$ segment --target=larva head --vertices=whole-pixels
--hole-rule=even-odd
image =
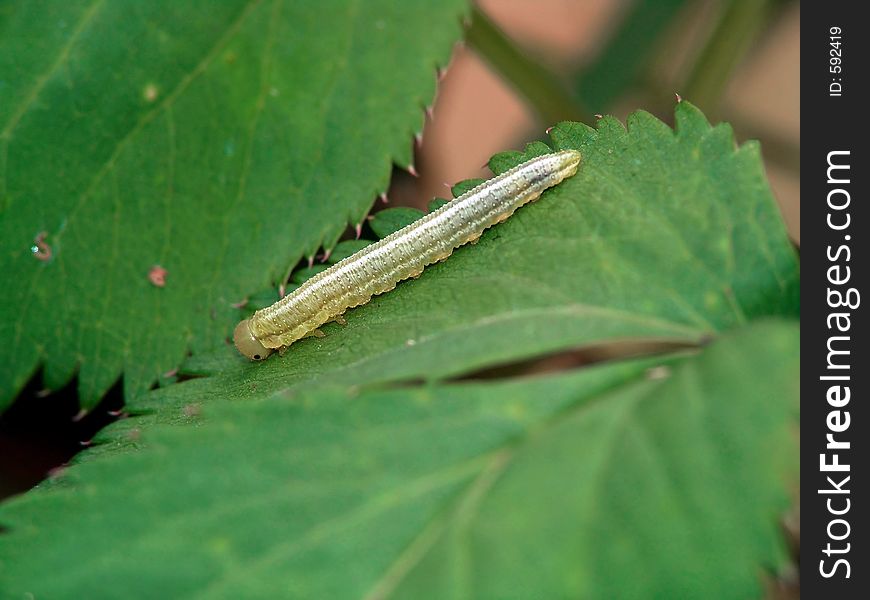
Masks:
[[[266,348],[253,334],[250,327],[250,319],[244,319],[236,327],[233,335],[234,343],[239,352],[251,360],[263,360],[271,354],[272,349]]]

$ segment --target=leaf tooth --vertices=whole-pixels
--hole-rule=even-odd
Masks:
[[[682,101],[675,106],[675,129],[677,137],[700,137],[712,127],[702,112],[696,107],[688,101]]]
[[[528,159],[552,153],[554,151],[547,144],[541,141],[535,141],[527,144],[524,150],[525,159]]]
[[[718,155],[731,155],[736,149],[736,144],[733,129],[728,123],[719,123],[707,132],[700,141],[703,155],[709,156],[712,158]]]
[[[496,175],[503,173],[524,162],[524,154],[521,152],[512,150],[498,153],[492,156],[488,163],[490,170]]]
[[[630,134],[635,135],[639,134],[646,137],[659,135],[668,138],[673,136],[673,129],[654,115],[644,110],[637,110],[630,114],[626,120],[626,127]]]
[[[596,129],[601,133],[618,138],[625,134],[628,130],[625,124],[614,116],[610,115],[605,115],[596,122]]]
[[[549,135],[552,141],[555,149],[560,150],[572,148],[578,148],[593,141],[598,135],[597,129],[583,123],[568,121],[563,121],[556,124]]]

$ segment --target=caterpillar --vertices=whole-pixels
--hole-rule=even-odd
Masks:
[[[535,157],[520,165],[481,184],[407,226],[355,253],[309,279],[294,291],[272,305],[257,311],[249,318],[241,321],[235,328],[233,338],[238,351],[251,360],[263,360],[276,349],[281,349],[306,336],[319,334],[318,327],[332,320],[340,320],[345,310],[367,303],[372,296],[392,290],[400,281],[420,275],[426,266],[447,258],[459,246],[477,240],[485,229],[507,219],[519,207],[538,198],[542,192],[576,173],[581,159],[579,151],[565,150]]]

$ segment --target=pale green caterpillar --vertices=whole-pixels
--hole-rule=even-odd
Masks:
[[[347,309],[364,304],[373,296],[393,289],[398,282],[419,275],[426,266],[447,258],[455,248],[477,239],[485,229],[508,218],[517,208],[539,197],[542,192],[576,173],[582,156],[576,150],[566,150],[536,157],[472,189],[415,222],[352,255],[306,281],[297,289],[269,307],[259,310],[236,326],[233,341],[241,353],[252,360],[262,360],[272,352],[317,331],[318,327],[341,316]]]

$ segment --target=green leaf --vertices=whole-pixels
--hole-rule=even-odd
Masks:
[[[330,264],[334,264],[352,255],[371,243],[371,240],[360,239],[358,240],[346,240],[338,243],[330,254],[328,261]]]
[[[296,270],[292,275],[290,279],[291,282],[298,285],[317,274],[327,269],[329,265],[318,264],[302,269]]]
[[[449,384],[355,392],[333,388],[297,394],[286,391],[251,403],[229,402],[233,389],[179,409],[178,419],[196,422],[196,427],[158,426],[141,431],[143,451],[102,457],[70,468],[56,484],[3,505],[0,520],[9,531],[0,538],[0,586],[13,597],[79,598],[95,594],[126,597],[475,598],[747,598],[761,595],[761,573],[779,566],[784,555],[777,522],[796,476],[799,351],[799,328],[794,322],[754,324],[725,336],[697,354],[652,361],[629,361],[559,375],[503,382]]]
[[[151,395],[136,402],[133,407],[151,410],[165,403],[182,403],[228,391],[236,398],[293,385],[310,386],[326,381],[351,385],[374,381],[435,380],[565,349],[642,338],[692,344],[762,316],[798,316],[799,273],[796,258],[767,185],[755,142],[736,149],[728,125],[710,126],[699,111],[684,101],[676,107],[677,133],[647,113],[637,112],[628,119],[628,130],[612,117],[599,120],[597,129],[565,122],[551,132],[556,148],[577,148],[584,156],[578,173],[482,236],[478,244],[461,247],[448,260],[428,268],[419,279],[401,283],[393,291],[345,314],[347,325],[326,325],[324,338],[308,338],[295,343],[283,354],[262,363],[249,363],[228,346],[214,354],[195,356],[190,372],[215,376],[185,383],[166,395]],[[517,152],[497,155],[489,164],[498,173],[528,158]],[[534,144],[529,151],[539,153],[543,148]]]
[[[462,181],[456,184],[451,187],[451,193],[454,198],[456,198],[485,182],[487,180],[476,178]],[[432,210],[430,207],[430,213]]]
[[[543,155],[553,151],[551,148],[542,142],[537,141],[527,144],[524,152],[512,151],[501,152],[493,156],[487,164],[494,173],[501,173],[521,163],[534,157]]]
[[[248,296],[245,301],[242,302],[242,309],[251,312],[269,306],[279,300],[280,296],[276,288],[269,288]]]
[[[427,207],[427,212],[433,212],[442,206],[448,203],[449,200],[442,198],[436,197],[428,202]],[[456,189],[459,184],[458,184],[452,188],[452,191]],[[473,180],[476,181],[481,182],[484,180]],[[473,188],[473,185],[467,188],[469,189]]]
[[[369,223],[370,227],[379,238],[383,238],[401,229],[422,217],[426,214],[419,209],[410,207],[394,207],[385,209],[373,215]]]
[[[0,267],[7,282],[0,291],[3,343],[0,348],[0,409],[42,363],[46,387],[59,388],[78,370],[80,400],[88,408],[122,375],[127,399],[147,389],[156,376],[178,364],[189,349],[196,353],[219,347],[241,313],[232,306],[255,290],[274,286],[301,255],[312,256],[321,245],[332,247],[348,222],[359,223],[389,180],[392,163],[410,164],[413,134],[423,127],[422,109],[434,95],[436,66],[446,64],[452,43],[460,36],[461,0],[412,2],[331,0],[313,9],[311,3],[268,0],[109,2],[74,0],[39,2],[5,2],[0,19]],[[39,261],[30,250],[38,237],[51,248],[51,260]],[[150,284],[148,274],[155,265],[167,270],[165,288]]]

